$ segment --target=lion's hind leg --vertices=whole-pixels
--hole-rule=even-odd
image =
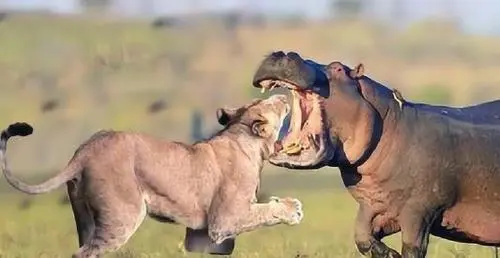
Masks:
[[[139,191],[128,191],[126,195],[120,192],[120,188],[111,190],[108,187],[106,191],[99,191],[94,189],[93,195],[89,195],[87,202],[93,215],[93,219],[95,223],[95,227],[91,235],[73,256],[73,258],[97,258],[107,253],[116,251],[127,242],[137,229],[145,218],[147,211],[146,204],[143,197]]]
[[[67,183],[67,191],[73,212],[77,231],[78,235],[79,247],[82,247],[84,244],[90,237],[94,233],[95,225],[92,213],[87,204],[83,196],[79,180],[73,180],[68,182]]]
[[[115,251],[124,245],[141,224],[146,214],[146,205],[142,204],[135,209],[134,210],[130,209],[125,210],[120,213],[113,213],[113,216],[108,216],[108,211],[100,211],[105,213],[104,214],[95,216],[95,229],[94,233],[91,237],[73,256],[73,258],[97,258],[106,253]],[[125,206],[130,204],[122,204]]]

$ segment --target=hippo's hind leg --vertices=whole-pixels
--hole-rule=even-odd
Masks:
[[[356,218],[355,235],[355,242],[358,249],[360,253],[366,256],[377,258],[399,258],[402,256],[397,252],[386,245],[380,240],[384,237],[396,233],[396,231],[390,232],[386,232],[382,231],[378,232],[373,232],[372,221],[374,217],[374,213],[372,213],[368,207],[361,205]]]

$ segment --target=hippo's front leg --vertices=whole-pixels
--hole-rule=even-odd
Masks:
[[[400,258],[401,256],[398,252],[390,248],[381,241],[382,237],[389,235],[389,233],[381,232],[373,232],[373,227],[372,222],[375,214],[368,206],[361,204],[357,214],[356,220],[355,233],[355,242],[359,252],[366,256],[369,256],[375,258]],[[390,232],[391,234],[395,232]]]
[[[426,256],[428,243],[429,242],[430,228],[438,213],[439,212],[434,212],[420,211],[420,209],[409,209],[407,208],[401,212],[400,219],[402,238],[402,258],[423,258]]]

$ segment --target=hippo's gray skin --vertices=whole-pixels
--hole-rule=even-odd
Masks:
[[[385,86],[364,75],[362,64],[353,69],[339,62],[322,65],[310,60],[304,60],[294,51],[287,54],[278,51],[265,58],[255,74],[254,87],[286,87],[292,92],[295,100],[300,99],[301,108],[293,108],[290,131],[283,140],[276,142],[279,151],[269,160],[272,164],[293,169],[309,169],[327,166],[338,167],[345,186],[359,204],[355,230],[355,241],[360,253],[374,257],[401,257],[399,253],[384,244],[381,238],[402,231],[402,257],[425,257],[430,234],[457,242],[478,244],[488,246],[500,246],[500,101],[494,101],[472,106],[459,108],[412,103]],[[291,142],[300,142],[301,152],[289,146]]]

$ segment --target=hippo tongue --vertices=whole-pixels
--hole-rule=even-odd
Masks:
[[[299,92],[292,90],[291,92],[293,101],[292,104],[292,110],[288,116],[286,117],[281,129],[280,130],[280,134],[277,141],[275,143],[275,152],[285,152],[289,154],[299,152],[301,148],[301,144],[300,140],[301,136],[301,129],[303,125],[303,118],[301,102],[301,96]]]
[[[294,140],[298,140],[298,139],[302,125],[302,112],[301,101],[301,97],[297,91],[292,91],[293,99],[293,109],[291,113],[290,130],[290,131],[286,138],[290,138]]]

